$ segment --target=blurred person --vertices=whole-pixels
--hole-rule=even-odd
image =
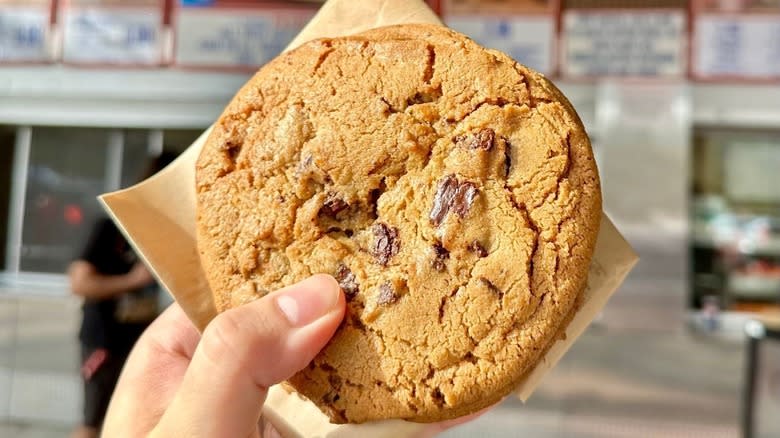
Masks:
[[[102,218],[96,223],[86,244],[81,253],[68,269],[71,291],[84,299],[82,307],[82,319],[79,335],[81,351],[81,373],[84,385],[84,406],[82,422],[72,433],[72,438],[91,438],[99,435],[108,405],[123,366],[132,348],[143,332],[159,314],[158,303],[158,288],[152,275],[138,258],[124,237],[110,219]],[[144,178],[149,177],[163,168],[176,157],[171,154],[165,153],[151,160]]]
[[[131,353],[110,404],[103,431],[105,437],[136,436],[163,437],[184,436],[192,438],[205,437],[238,437],[269,438],[281,435],[260,417],[268,388],[287,379],[305,367],[329,341],[341,323],[345,313],[345,297],[334,277],[320,274],[272,293],[252,302],[221,313],[208,326],[202,336],[177,304],[171,305],[145,332]],[[484,411],[458,419],[425,425],[415,438],[427,438],[478,417]]]

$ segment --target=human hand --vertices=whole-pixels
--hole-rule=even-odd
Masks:
[[[154,283],[155,280],[148,268],[141,262],[137,262],[130,270],[127,275],[131,282],[133,286],[138,288],[150,285],[150,284]]]
[[[327,275],[317,275],[300,283],[280,290],[246,305],[226,311],[215,318],[201,336],[178,305],[174,304],[155,321],[137,343],[126,364],[110,405],[103,429],[104,436],[260,437],[259,423],[263,404],[269,387],[287,379],[307,365],[332,337],[344,317],[345,299],[336,281]],[[468,421],[470,417],[427,426],[421,436],[430,437],[449,427]],[[274,430],[265,427],[262,437],[278,436]]]

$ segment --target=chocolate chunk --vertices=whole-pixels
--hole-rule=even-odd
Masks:
[[[339,376],[335,374],[332,374],[328,376],[328,380],[331,386],[335,389],[336,389],[340,388],[342,384],[342,380]]]
[[[340,395],[335,391],[330,391],[323,396],[322,401],[326,404],[332,404],[336,402],[340,399]]]
[[[434,204],[429,216],[430,220],[434,226],[439,226],[444,220],[451,207],[453,200],[458,188],[458,181],[454,175],[449,175],[440,180],[434,199]]]
[[[345,201],[339,198],[335,195],[331,194],[320,209],[319,214],[328,216],[335,219],[338,214],[342,211],[348,208],[350,206]]]
[[[398,237],[398,230],[383,223],[378,223],[373,227],[373,231],[375,238],[375,242],[373,250],[373,255],[382,266],[386,266],[392,258],[392,257],[398,253],[400,245]]]
[[[373,189],[369,191],[367,201],[368,199],[368,205],[371,210],[371,217],[375,219],[378,217],[378,201],[381,196],[387,189],[386,183],[384,177],[380,182],[379,187]]]
[[[484,128],[473,134],[456,136],[453,140],[457,146],[472,149],[479,149],[487,151],[491,150],[493,148],[495,140],[495,131],[489,128]]]
[[[368,205],[373,206],[376,211],[376,206],[378,202],[378,200],[383,192],[384,191],[378,188],[377,188],[370,190],[368,196]]]
[[[433,245],[434,257],[432,264],[433,269],[440,272],[445,271],[446,267],[445,261],[449,258],[449,251],[438,242]]]
[[[494,293],[498,296],[501,297],[503,296],[503,292],[489,280],[483,277],[479,277],[479,281],[487,287],[490,291]]]
[[[386,282],[380,285],[379,291],[379,295],[376,302],[380,305],[385,305],[392,304],[398,301],[399,297],[394,288],[391,282]]]
[[[470,146],[474,149],[480,149],[488,151],[493,148],[495,140],[495,133],[492,129],[484,128],[477,133],[474,138]]]
[[[461,218],[465,217],[470,209],[478,193],[478,190],[475,184],[471,182],[464,182],[459,185],[451,207]]]
[[[483,247],[479,241],[475,240],[470,244],[469,243],[468,250],[476,254],[480,257],[486,257],[488,254],[487,250]]]
[[[462,218],[466,216],[472,205],[479,191],[474,183],[468,181],[458,182],[457,178],[453,175],[449,175],[440,180],[434,199],[434,204],[429,216],[430,221],[435,226],[440,226],[449,212],[453,211]]]
[[[432,397],[434,401],[438,406],[442,406],[446,405],[446,402],[445,397],[440,388],[436,387],[432,393]]]
[[[508,177],[511,169],[512,164],[511,155],[511,144],[507,141],[509,140],[504,139],[505,141],[505,152],[504,150],[505,158],[505,176]]]
[[[335,276],[334,276],[337,281],[344,292],[347,298],[353,298],[359,291],[359,286],[353,273],[349,268],[342,264],[337,269]]]

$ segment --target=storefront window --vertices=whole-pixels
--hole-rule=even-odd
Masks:
[[[697,131],[694,147],[692,220],[692,251],[694,272],[692,278],[692,306],[699,308],[721,308],[738,311],[770,311],[780,309],[780,190],[780,174],[777,170],[780,166],[780,133],[717,129]]]
[[[25,128],[29,142],[29,158],[18,162],[13,161],[18,136],[16,127],[0,128],[0,242],[2,250],[0,257],[0,272],[62,274],[84,246],[94,223],[105,214],[97,198],[100,194],[137,184],[147,171],[150,157],[165,150],[178,152],[184,149],[199,135],[200,131],[170,131],[139,129],[114,129],[55,127],[41,127]],[[11,175],[19,175],[26,187],[15,186],[11,180]],[[10,227],[9,217],[21,220],[21,227]],[[23,154],[27,158],[28,147],[25,139]],[[14,192],[20,201],[12,202]],[[171,146],[166,137],[170,134]]]
[[[34,128],[32,133],[24,208],[22,240],[19,270],[23,272],[63,273],[88,236],[89,230],[101,211],[96,197],[106,190],[107,148],[110,130],[71,128]]]

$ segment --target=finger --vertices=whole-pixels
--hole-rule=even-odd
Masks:
[[[266,422],[263,429],[263,433],[261,435],[262,438],[282,438],[278,431],[275,428],[270,422]]]
[[[136,345],[136,350],[140,344],[154,352],[160,352],[182,358],[189,362],[193,355],[200,340],[201,336],[197,329],[179,305],[174,302],[153,322]]]
[[[179,390],[156,430],[159,436],[224,437],[247,436],[256,430],[267,388],[288,378],[306,366],[331,338],[343,318],[345,304],[343,295],[336,281],[331,276],[317,275],[293,286],[286,288],[246,305],[226,311],[213,320],[206,329]]]
[[[104,427],[104,436],[145,436],[154,428],[172,400],[184,375],[200,336],[197,331],[178,304],[174,303],[154,321],[137,342],[126,363],[110,404]]]
[[[257,430],[260,438],[282,438],[274,426],[263,416],[261,416],[257,426]]]

